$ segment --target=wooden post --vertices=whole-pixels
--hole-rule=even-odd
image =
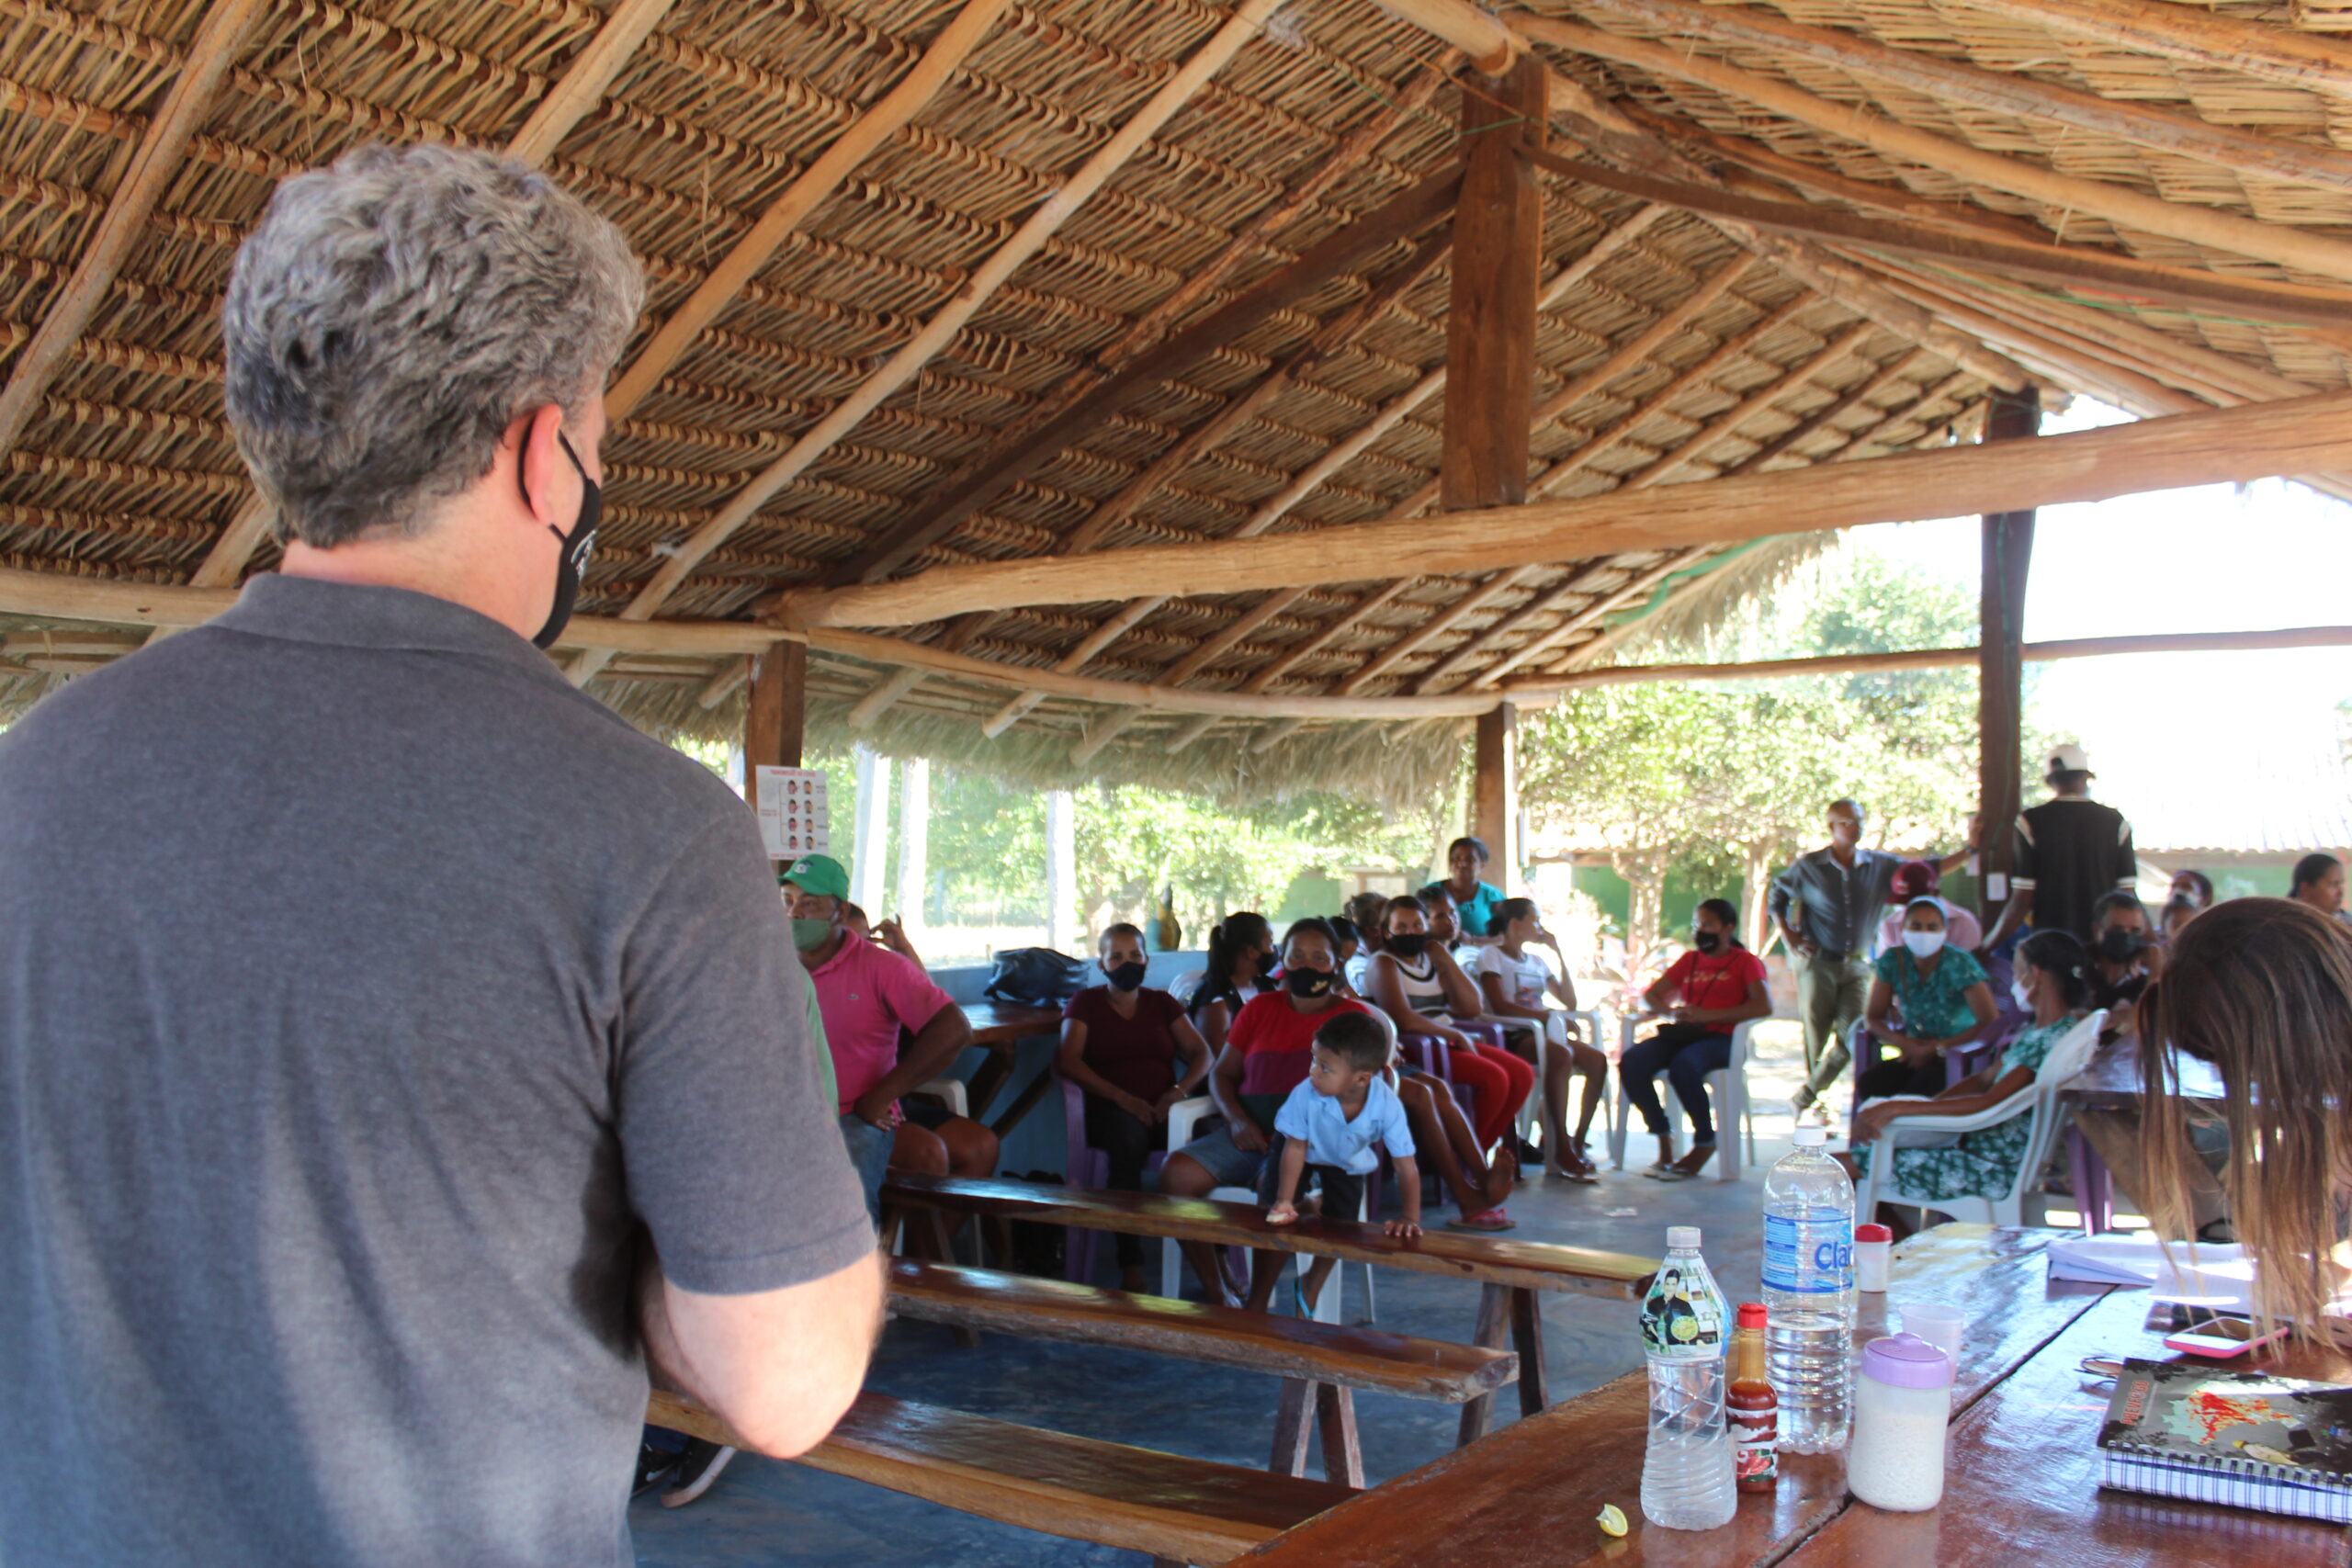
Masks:
[[[1078,915],[1075,867],[1074,798],[1069,791],[1051,791],[1046,794],[1046,879],[1047,910],[1046,946],[1063,953],[1074,952],[1082,938],[1077,928]]]
[[[1989,933],[2007,900],[2015,842],[2011,827],[2020,809],[2021,735],[2020,727],[2023,619],[2036,512],[2030,509],[1984,514],[1981,587],[1980,676],[1980,917]],[[2036,436],[2040,421],[2038,390],[2030,386],[2019,393],[1995,392],[1984,434],[1987,442]]]
[[[1542,148],[1549,73],[1539,60],[1524,56],[1499,76],[1464,73],[1461,120],[1467,157],[1456,212],[1447,352],[1441,498],[1446,510],[1518,503],[1525,499],[1533,402],[1537,294],[1541,275],[1543,205],[1535,171],[1519,151]]]
[[[890,770],[871,748],[861,744],[854,748],[856,802],[851,861],[852,899],[865,908],[870,919],[878,918],[887,885],[888,803]]]
[[[757,768],[763,766],[801,767],[805,730],[808,647],[805,643],[779,642],[753,660],[744,721],[742,749],[746,802],[757,806]]]
[[[897,906],[893,912],[910,939],[920,944],[927,903],[927,829],[930,797],[927,758],[910,758],[901,761],[900,830]],[[878,910],[871,912],[876,919],[883,918]]]
[[[1492,856],[1487,875],[1508,897],[1520,894],[1519,798],[1516,764],[1517,728],[1515,705],[1504,702],[1476,718],[1473,785],[1472,832],[1486,842]]]

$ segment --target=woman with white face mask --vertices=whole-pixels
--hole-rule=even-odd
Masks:
[[[1881,956],[1864,1016],[1872,1037],[1897,1054],[1863,1070],[1856,1082],[1859,1101],[1901,1095],[1935,1095],[1946,1086],[1945,1053],[1984,1038],[1997,1016],[1985,971],[1970,953],[1949,942],[1943,908],[1934,897],[1920,897],[1906,905],[1900,942]],[[1901,1025],[1890,1021],[1899,1004]]]

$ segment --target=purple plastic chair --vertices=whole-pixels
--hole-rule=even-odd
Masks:
[[[1108,1154],[1087,1143],[1085,1091],[1065,1078],[1061,1082],[1066,1112],[1067,1180],[1072,1187],[1107,1189],[1109,1179]],[[1065,1278],[1071,1282],[1089,1283],[1092,1279],[1100,1232],[1070,1226],[1066,1232]],[[1146,1172],[1159,1170],[1168,1157],[1164,1151],[1155,1151],[1147,1159]]]

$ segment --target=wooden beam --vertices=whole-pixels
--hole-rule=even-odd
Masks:
[[[1517,896],[1521,856],[1519,844],[1518,729],[1516,708],[1508,701],[1476,716],[1473,750],[1472,832],[1486,843],[1494,860],[1497,879],[1505,896]]]
[[[2163,0],[1968,0],[1970,9],[2095,39],[2120,49],[2177,60],[2200,70],[2233,71],[2268,83],[2352,99],[2352,50],[2339,41],[2279,25]]]
[[[2098,216],[2123,227],[2332,277],[2352,280],[2352,243],[2208,208],[2171,202],[2115,185],[2074,176],[1908,126],[1871,109],[1831,102],[1792,85],[1695,53],[1558,19],[1525,17],[1520,23],[1529,36],[1544,43],[1610,60],[1710,88],[1894,158],[1908,159],[1945,174],[2066,210]]]
[[[642,42],[668,14],[673,0],[619,0],[605,17],[596,34],[574,59],[508,146],[509,155],[534,165],[545,163],[577,122],[594,109]]]
[[[1477,72],[1491,76],[1500,75],[1527,51],[1524,39],[1484,11],[1455,0],[1375,0],[1381,8],[1462,50]]]
[[[754,660],[743,726],[745,801],[756,807],[759,767],[801,767],[805,742],[808,649],[806,644],[779,643]]]
[[[51,299],[31,338],[18,350],[0,397],[0,456],[13,450],[49,388],[102,303],[164,192],[178,174],[187,144],[209,115],[218,88],[236,61],[254,20],[266,8],[261,0],[212,0],[170,86],[146,128],[98,221],[81,245],[73,271]]]
[[[1631,603],[1650,594],[1678,574],[1703,563],[1719,547],[1702,544],[1671,553],[1613,588],[1602,592],[1559,624],[1532,640],[1521,652],[1528,660],[1549,651]],[[1517,656],[1498,663],[1471,683],[1472,689],[1495,689],[1508,670],[1526,660]]]
[[[1983,517],[1979,660],[1980,820],[1984,827],[1978,908],[1984,920],[1997,921],[2007,897],[2007,881],[2013,868],[2014,836],[2008,829],[2020,809],[2023,625],[2036,513],[2030,507],[1986,513]],[[1988,446],[2030,441],[2039,434],[2039,396],[1999,394],[1993,402],[1984,439]]]
[[[1442,609],[1334,685],[1334,693],[1350,696],[1466,619],[1486,609],[1523,582],[1535,568],[1532,563],[1499,570],[1453,604]]]
[[[1246,334],[1282,309],[1288,308],[1388,245],[1412,237],[1446,215],[1460,180],[1457,168],[1437,173],[1301,254],[1298,260],[1193,325],[1164,340],[1030,437],[1023,446],[990,464],[852,559],[833,575],[838,581],[874,581],[885,577],[1077,440],[1182,367]]]
[[[1976,669],[1983,650],[1973,646],[1815,656],[1778,660],[1716,663],[1668,663],[1586,669],[1529,683],[1541,694],[1564,694],[1597,687],[1666,682],[1713,682],[1936,669]],[[2036,663],[2103,657],[2352,647],[2352,625],[2240,632],[2137,635],[2025,643],[2020,646],[2023,662]]]
[[[954,298],[932,316],[883,366],[800,436],[786,453],[753,477],[707,520],[638,593],[622,614],[625,619],[649,619],[700,563],[783,488],[842,439],[870,412],[917,376],[1007,280],[1255,34],[1281,0],[1241,0],[1228,19],[1160,85],[1148,100],[1032,212],[1010,238],[971,272]],[[592,660],[573,666],[574,682],[586,680],[598,662]]]
[[[913,120],[1011,4],[1012,0],[968,0],[889,92],[847,128],[791,183],[659,328],[605,393],[606,418],[615,422],[627,417],[688,350],[696,337],[739,295],[813,209],[836,191],[863,161]]]
[[[2352,156],[2333,149],[2221,126],[2178,111],[2111,99],[2018,73],[1988,71],[1950,57],[1893,48],[1857,34],[1807,25],[1752,6],[1692,5],[1689,0],[1595,0],[1600,9],[1683,35],[1782,54],[1952,103],[2110,137],[2157,152],[2197,160],[2243,175],[2290,181],[2339,191],[2352,191]]]
[[[1591,596],[1602,580],[1619,570],[1612,563],[1604,562],[1572,574],[1562,582],[1532,597],[1527,603],[1502,617],[1456,649],[1421,678],[1415,687],[1417,695],[1433,689],[1438,682],[1508,640],[1512,636],[1573,602]]]
[[[1771,201],[1547,153],[1533,156],[1539,165],[1557,175],[1711,217],[1725,218],[1785,233],[1838,242],[2060,287],[2208,313],[2248,317],[2344,334],[2352,321],[2352,293],[2301,285],[2243,279],[2151,263],[2092,248],[1969,232],[1895,217],[1867,217],[1815,205]]]
[[[1441,472],[1442,505],[1448,510],[1516,503],[1525,498],[1535,374],[1535,331],[1543,238],[1543,189],[1522,154],[1542,149],[1549,71],[1532,56],[1517,60],[1503,75],[1466,79],[1461,99],[1461,130],[1467,154],[1456,213],[1446,362],[1452,378],[1445,403]]]
[[[215,540],[189,580],[198,587],[234,587],[240,580],[244,567],[270,529],[274,512],[256,491],[242,502],[226,528]]]
[[[2352,392],[2340,391],[2044,438],[2026,453],[1980,448],[1910,453],[1862,462],[1767,472],[1629,494],[1607,494],[1405,521],[1201,544],[1138,548],[1076,559],[1012,560],[935,569],[911,580],[789,594],[778,611],[789,627],[914,625],[968,611],[1049,604],[1084,604],[1155,592],[1181,595],[1363,580],[1367,573],[1409,566],[1426,575],[1458,575],[1542,562],[1746,539],[1803,529],[1837,528],[1910,518],[1927,495],[1946,510],[2000,511],[2186,486],[2330,469],[2352,464]]]

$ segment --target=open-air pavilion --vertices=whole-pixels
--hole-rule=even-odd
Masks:
[[[1513,865],[1515,713],[1585,683],[1772,672],[1623,665],[1620,618],[1816,531],[1958,513],[1985,514],[1982,645],[1866,657],[1981,668],[1985,819],[2015,812],[2020,660],[2098,652],[2352,644],[2352,626],[2026,649],[2019,622],[2036,506],[2277,474],[2352,496],[2352,10],[2328,0],[1537,0],[1497,15],[1460,0],[522,0],[492,7],[426,0],[188,0],[136,6],[0,0],[0,714],[226,606],[277,552],[223,418],[218,308],[232,255],[280,178],[371,140],[495,147],[543,167],[624,229],[647,266],[650,304],[607,398],[605,531],[560,656],[574,681],[651,734],[736,741],[754,766],[856,740],[1058,789],[1109,777],[1238,797],[1310,784],[1422,793],[1473,747],[1476,824]],[[2140,415],[2134,425],[2041,438],[2038,408],[2079,392]],[[1988,1389],[2031,1359],[2020,1337],[1973,1373]]]

